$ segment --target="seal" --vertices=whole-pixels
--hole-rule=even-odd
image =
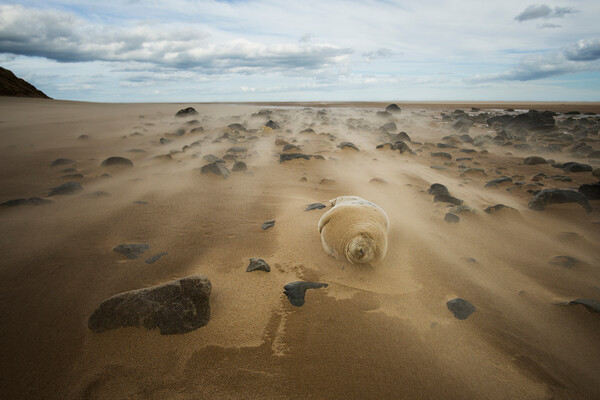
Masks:
[[[383,259],[387,250],[387,233],[389,229],[389,220],[385,211],[375,204],[357,196],[341,196],[329,201],[333,207],[320,218],[318,228],[321,235],[321,242],[326,253],[336,258],[344,258],[355,264],[377,263]]]

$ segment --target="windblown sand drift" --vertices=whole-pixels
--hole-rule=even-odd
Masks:
[[[101,104],[0,98],[0,316],[0,399],[239,399],[371,398],[506,399],[600,399],[600,312],[599,188],[599,104],[440,104],[406,104],[384,110],[388,104],[304,104],[272,105],[198,104]],[[383,209],[389,220],[386,255],[374,267],[328,256],[316,226],[328,212],[327,200],[350,194],[366,199]]]

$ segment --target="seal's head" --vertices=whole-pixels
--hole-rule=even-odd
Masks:
[[[377,244],[369,237],[365,235],[359,235],[351,238],[346,247],[346,257],[350,262],[358,264],[369,263],[378,258],[378,251]]]

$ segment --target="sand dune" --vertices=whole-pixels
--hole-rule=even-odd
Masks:
[[[590,214],[578,203],[553,204],[538,212],[527,207],[536,189],[576,189],[582,184],[599,182],[592,172],[566,172],[549,164],[523,165],[524,158],[535,154],[560,164],[575,161],[599,168],[599,160],[568,150],[578,142],[600,151],[598,132],[562,145],[560,152],[540,153],[541,142],[518,148],[486,142],[479,146],[443,138],[457,133],[442,115],[459,108],[474,116],[481,112],[504,115],[504,108],[600,113],[599,104],[400,104],[402,112],[377,116],[387,104],[97,104],[34,99],[0,98],[0,203],[18,199],[43,198],[54,202],[0,207],[0,249],[1,377],[0,397],[10,399],[75,399],[322,398],[591,399],[600,397],[600,314],[582,305],[564,305],[574,299],[600,300],[600,201],[589,199]],[[95,333],[88,329],[88,319],[102,301],[114,295],[204,273],[212,283],[210,323],[182,335],[161,335],[158,330],[130,327]],[[387,256],[376,266],[349,264],[323,252],[317,223],[328,208],[305,211],[307,204],[327,201],[341,195],[355,195],[374,202],[386,211],[390,221]],[[294,307],[282,292],[285,285],[296,280],[328,283],[327,287],[307,290],[304,306]],[[442,202],[427,192],[432,183],[440,183],[474,212]],[[445,304],[456,297],[466,299],[476,310],[464,320],[457,319]],[[149,244],[149,249],[133,261],[113,251],[118,244]],[[403,130],[410,136],[407,152],[376,147]],[[210,155],[223,159],[229,178],[200,172]],[[73,180],[84,188],[78,193],[47,197],[51,189]],[[311,156],[280,163],[284,141],[300,148],[287,151]],[[245,272],[250,258],[262,258],[272,271]],[[497,135],[490,126],[475,122],[468,135]],[[126,157],[134,166],[101,166],[108,157]],[[199,114],[176,117],[177,110],[192,106]],[[484,188],[485,183],[504,176],[513,180]],[[573,257],[573,264],[557,265],[555,256]],[[237,160],[247,164],[246,171],[230,171]],[[460,217],[458,224],[444,221],[448,211]],[[397,125],[388,135],[379,128],[390,121]],[[509,206],[488,214],[484,208],[498,204]],[[598,122],[598,114],[572,116]],[[359,150],[337,147],[342,142],[352,142]],[[268,120],[275,121],[282,129],[264,128]],[[273,228],[261,229],[262,222],[276,220]],[[239,123],[246,131],[227,127]],[[430,153],[447,152],[452,159]]]

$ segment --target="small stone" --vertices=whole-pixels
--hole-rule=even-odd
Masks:
[[[576,265],[579,261],[579,260],[569,256],[554,256],[549,262],[549,264],[555,265],[567,268],[571,268]]]
[[[272,120],[269,120],[265,125],[265,126],[274,130],[277,129],[281,129],[278,123]]]
[[[440,157],[448,159],[452,159],[452,157],[450,154],[443,152],[433,152],[429,154],[433,157]]]
[[[130,160],[126,158],[122,157],[109,157],[102,162],[101,165],[105,167],[110,166],[122,166],[133,167],[133,162]]]
[[[284,287],[284,293],[288,298],[291,304],[298,307],[304,305],[305,301],[305,296],[306,290],[311,289],[317,289],[329,286],[327,285],[329,284],[314,282],[296,281],[286,284]]]
[[[359,151],[359,150],[357,146],[350,142],[341,142],[337,147],[343,150],[344,148],[348,148],[353,149],[357,151]]]
[[[222,176],[223,178],[227,178],[230,174],[229,170],[221,163],[216,162],[212,162],[212,163],[205,165],[201,168],[201,174],[212,174]]]
[[[238,172],[245,171],[247,170],[247,166],[244,162],[240,161],[236,161],[232,168],[233,173],[234,172]]]
[[[147,244],[121,244],[112,249],[117,253],[120,254],[127,258],[132,260],[138,258],[146,251],[151,247]]]
[[[75,160],[62,158],[58,158],[51,163],[50,166],[60,166],[72,164],[76,162]]]
[[[168,252],[162,252],[160,253],[155,255],[145,260],[145,263],[148,264],[152,264],[161,259],[163,256],[168,255]]]
[[[457,215],[451,213],[447,213],[445,216],[445,221],[449,223],[457,223],[460,221],[460,217]]]
[[[444,194],[449,196],[450,195],[448,190],[446,186],[442,184],[437,183],[433,183],[428,190],[428,193],[433,195]]]
[[[199,113],[192,107],[188,107],[180,110],[174,115],[180,117],[184,117],[193,115],[197,115]]]
[[[228,128],[233,131],[237,131],[244,132],[248,130],[242,125],[238,123],[235,123],[228,125]]]
[[[545,159],[541,157],[537,156],[532,156],[525,158],[523,162],[526,165],[531,165],[546,164],[548,161]]]
[[[446,304],[448,309],[453,313],[454,317],[460,320],[466,320],[470,315],[476,311],[476,307],[466,300],[462,298],[454,298],[456,299],[449,300]]]
[[[322,178],[320,182],[318,182],[322,185],[332,185],[336,183],[337,182],[333,179],[327,178]]]
[[[25,199],[25,198],[9,200],[0,204],[1,207],[13,207],[23,205],[32,205],[36,206],[54,203],[54,200],[45,199],[37,197],[32,197]]]
[[[396,104],[390,104],[385,108],[385,112],[386,111],[390,113],[399,113],[401,112],[401,108]]]
[[[321,209],[326,208],[326,205],[321,203],[311,203],[313,204],[309,204],[305,210],[306,211],[314,210],[317,209]]]
[[[247,152],[247,149],[244,147],[232,147],[228,149],[227,152],[239,153],[243,152]]]
[[[267,221],[263,222],[262,227],[263,230],[266,230],[274,226],[275,224],[275,220],[269,220],[271,221]]]
[[[513,182],[511,178],[509,177],[503,177],[501,178],[496,179],[486,182],[484,185],[484,187],[496,187],[500,184],[509,182]]]
[[[83,190],[83,188],[80,183],[76,182],[68,182],[62,185],[49,189],[52,191],[46,196],[49,197],[59,195],[71,195],[79,192]]]
[[[310,156],[305,154],[299,153],[293,153],[287,154],[282,153],[281,155],[280,153],[280,162],[284,162],[293,160],[297,159],[301,159],[310,160]]]
[[[495,213],[503,209],[509,209],[514,210],[513,208],[502,204],[498,204],[493,206],[489,206],[483,210],[487,213],[490,214]]]
[[[250,272],[259,270],[260,271],[270,272],[270,267],[263,259],[257,258],[250,258],[250,263],[248,267],[247,268],[246,272]]]

